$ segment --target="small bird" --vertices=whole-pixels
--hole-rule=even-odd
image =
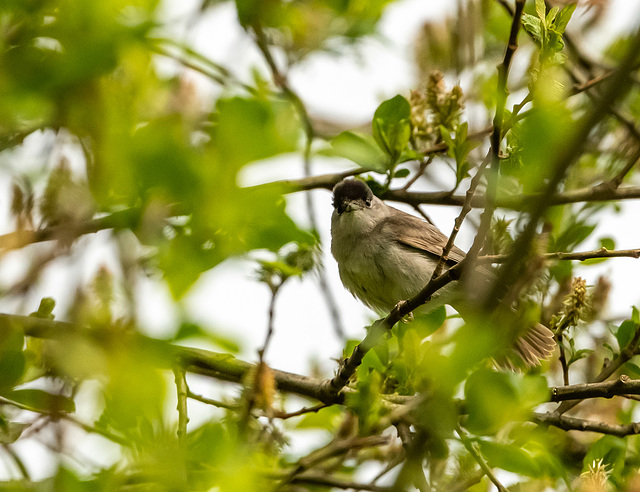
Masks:
[[[448,239],[438,228],[419,218],[389,206],[375,196],[365,183],[357,179],[344,179],[333,188],[333,211],[331,225],[331,251],[338,264],[340,279],[348,291],[378,313],[388,313],[401,301],[409,299],[418,293],[429,282]],[[526,367],[534,367],[552,354],[555,346],[553,333],[543,325],[538,323],[525,331],[515,342],[513,348]],[[450,283],[434,295],[434,305],[451,304],[456,308],[456,299],[460,300],[461,290]],[[452,247],[445,267],[450,268],[464,259],[465,253],[457,247]]]

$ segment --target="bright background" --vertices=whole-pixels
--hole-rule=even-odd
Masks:
[[[407,0],[389,6],[380,25],[380,36],[365,41],[348,55],[313,54],[291,70],[289,80],[313,116],[343,122],[345,128],[366,124],[381,101],[398,93],[405,94],[418,85],[413,57],[413,45],[419,28],[426,20],[439,18],[455,9],[455,2]],[[255,280],[256,263],[248,257],[227,261],[203,275],[182,303],[182,313],[174,305],[168,290],[159,278],[140,278],[137,289],[140,329],[154,337],[172,334],[183,314],[218,333],[243,342],[240,358],[255,361],[266,332],[270,294],[266,286]],[[307,374],[331,375],[344,343],[337,337],[314,275],[289,281],[280,292],[276,308],[275,331],[266,361],[278,369]],[[233,4],[225,3],[209,11],[206,16],[193,17],[200,2],[193,0],[165,0],[163,10],[171,30],[167,35],[185,41],[200,52],[232,70],[241,80],[250,80],[252,68],[258,66],[267,78],[269,73],[253,43],[238,25]],[[58,303],[55,313],[62,319],[74,296],[68,287],[80,278],[87,283],[103,264],[119,275],[115,252],[108,243],[109,230],[79,240],[90,244],[90,249],[76,248],[78,252],[52,262],[24,305],[7,298],[0,301],[1,312],[28,313],[36,309],[40,298],[51,295]],[[34,174],[45,165],[52,165],[64,154],[73,168],[82,173],[83,158],[59,143],[52,149],[53,135],[44,133],[28,137],[27,144],[0,162],[0,233],[13,229],[9,214],[12,159],[25,161]],[[329,253],[329,223],[332,210],[330,192],[320,190],[312,192],[324,248],[322,261],[348,337],[360,339],[373,314],[349,295],[340,284],[336,265]],[[613,318],[628,314],[631,305],[640,305],[640,260],[623,258],[580,269],[590,285],[603,273],[614,281],[607,312]],[[568,31],[579,38],[585,52],[598,52],[614,36],[636,27],[640,18],[640,0],[613,0],[604,21],[588,32],[576,32],[583,12],[579,10]],[[621,214],[607,216],[581,250],[597,248],[596,239],[605,236],[615,237],[617,249],[640,248],[640,232],[635,225],[640,214],[640,202],[623,201]],[[301,156],[291,155],[248,166],[242,175],[243,186],[303,175]],[[0,285],[7,286],[23,275],[38,245],[5,256],[0,263]],[[53,472],[56,459],[39,443],[27,440],[16,445],[19,454],[31,457],[26,462],[40,461],[40,468],[31,471],[34,481]],[[201,377],[190,380],[193,391],[217,398],[236,395],[237,389]],[[100,450],[94,453],[96,463],[108,463],[117,459],[116,447],[93,435],[82,439],[82,448]],[[453,207],[422,207],[445,233],[449,233],[459,210]],[[188,70],[183,75],[194,82],[204,105],[220,92],[209,79]],[[313,161],[313,174],[342,171],[354,166],[346,161],[317,157]],[[304,196],[300,193],[288,197],[289,212],[299,223],[309,225]],[[185,70],[174,62],[158,56],[158,67],[168,75]],[[468,225],[459,236],[458,247],[469,248],[474,232]],[[191,424],[195,426],[205,413],[195,403],[190,405]],[[483,128],[487,122],[477,117],[469,122],[472,129]],[[446,79],[449,86],[459,82],[465,91],[470,81]],[[422,183],[422,189],[441,189],[443,184]],[[0,478],[11,477],[11,470],[0,470]],[[79,413],[83,410],[80,394]]]

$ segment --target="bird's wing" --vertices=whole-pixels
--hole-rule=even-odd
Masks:
[[[394,213],[384,220],[382,227],[389,231],[397,241],[405,246],[436,257],[440,257],[448,239],[438,228],[416,217],[393,208]],[[465,257],[465,253],[460,249],[454,246],[449,253],[447,263],[452,264],[458,263]]]

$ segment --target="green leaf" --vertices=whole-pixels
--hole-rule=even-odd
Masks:
[[[7,398],[32,408],[37,411],[54,412],[60,412],[71,413],[75,411],[75,404],[73,399],[62,395],[52,394],[40,389],[22,389],[15,390],[5,394]]]
[[[406,168],[402,168],[397,170],[396,171],[394,174],[394,178],[404,178],[410,175],[410,170]]]
[[[559,11],[559,7],[553,7],[547,14],[546,16],[545,23],[547,26],[551,26],[553,23]]]
[[[618,342],[620,350],[623,350],[631,341],[634,335],[637,328],[637,324],[631,320],[625,320],[619,327],[616,331],[615,336]]]
[[[363,358],[361,368],[368,369],[373,369],[381,373],[385,371],[386,367],[385,363],[381,359],[378,351],[374,350],[369,350]]]
[[[546,8],[545,1],[543,0],[536,0],[535,3],[536,13],[538,17],[541,21],[544,21],[546,17]]]
[[[217,104],[218,118],[213,134],[222,161],[226,166],[237,167],[253,161],[270,157],[277,154],[296,150],[301,132],[299,121],[291,104],[284,102],[256,99],[234,98],[219,100]]]
[[[468,125],[465,121],[459,125],[455,133],[455,138],[452,138],[451,134],[445,126],[440,125],[439,129],[444,142],[447,144],[447,154],[455,160],[456,164],[456,184],[459,184],[462,180],[468,176],[469,164],[467,158],[469,153],[481,143],[478,141],[467,141]]]
[[[206,338],[207,334],[200,326],[194,323],[184,322],[180,326],[177,332],[172,339],[174,341],[178,341],[183,340],[189,338]]]
[[[377,423],[383,410],[380,397],[381,385],[381,377],[379,373],[375,371],[367,372],[361,366],[358,370],[358,380],[356,385],[357,391],[353,393],[348,393],[345,398],[345,404],[349,408],[358,416],[358,423],[361,433],[366,434],[370,431],[371,427]]]
[[[333,138],[330,143],[332,152],[330,154],[349,159],[364,168],[381,173],[384,173],[387,169],[387,163],[388,159],[385,154],[380,150],[372,136],[345,131]]]
[[[18,440],[22,433],[24,429],[29,427],[32,425],[27,423],[9,422],[4,422],[0,427],[0,444],[9,444],[13,443]]]
[[[636,306],[633,306],[632,309],[632,318],[631,316],[632,321],[638,325],[639,323],[640,325],[640,312]]]
[[[26,368],[26,361],[25,356],[22,350],[10,350],[3,350],[0,354],[0,390],[12,387],[20,381]]]
[[[351,356],[352,355],[355,348],[360,342],[360,340],[355,339],[351,339],[346,341],[345,347],[343,350],[343,357],[346,358]]]
[[[411,135],[410,112],[410,103],[403,97],[399,95],[382,103],[375,111],[372,123],[372,128],[373,136],[379,147],[391,158],[387,168],[391,170],[398,160],[402,152],[408,144]]]
[[[195,338],[204,339],[214,344],[228,352],[235,353],[239,352],[240,348],[238,343],[230,338],[222,336],[204,329],[198,324],[191,322],[183,322],[180,326],[177,333],[173,336],[172,341],[182,341],[189,338]]]
[[[577,3],[571,3],[560,10],[555,20],[555,28],[558,32],[562,34],[565,30],[577,6]]]
[[[429,336],[442,327],[446,319],[447,315],[445,305],[440,306],[427,314],[418,313],[420,314],[414,314],[414,320],[410,325],[415,328],[419,336],[422,338]]]
[[[627,361],[622,367],[623,372],[627,372],[631,374],[631,376],[635,378],[639,378],[640,376],[640,366],[630,361]]]
[[[541,476],[541,471],[539,466],[535,459],[526,452],[521,446],[513,444],[504,444],[496,443],[484,440],[479,440],[480,451],[491,467],[496,467],[511,472],[535,478]]]
[[[506,374],[484,369],[479,369],[468,377],[465,386],[465,393],[466,407],[469,415],[468,424],[468,429],[477,434],[491,434],[496,432],[506,423],[514,418],[513,412],[516,408],[517,393],[513,387],[509,378]]]
[[[587,357],[595,351],[591,349],[579,349],[571,354],[571,357],[569,358],[568,365],[570,365],[582,359]]]
[[[522,25],[525,30],[531,34],[533,38],[535,43],[540,47],[542,44],[542,24],[541,20],[531,15],[524,13],[522,16]]]
[[[610,251],[615,250],[615,239],[610,237],[603,237],[602,239],[601,237],[599,242],[601,248],[603,247]]]

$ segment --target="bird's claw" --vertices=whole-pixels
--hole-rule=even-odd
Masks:
[[[401,321],[404,323],[407,323],[413,321],[414,317],[412,312],[409,313],[403,317]],[[407,304],[407,300],[400,300],[396,305],[394,309],[395,310],[401,310]]]

